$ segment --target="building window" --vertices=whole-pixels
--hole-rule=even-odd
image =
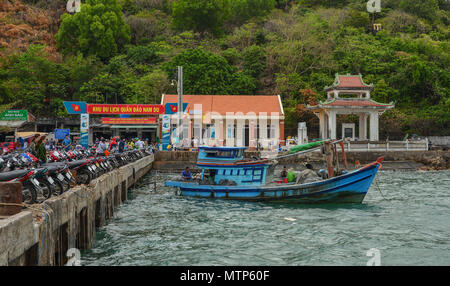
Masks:
[[[236,130],[234,125],[230,124],[227,127],[227,138],[235,138],[235,134]]]

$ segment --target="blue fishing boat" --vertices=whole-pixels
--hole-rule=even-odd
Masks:
[[[213,198],[252,201],[286,202],[299,203],[361,203],[369,189],[371,184],[382,164],[383,156],[376,161],[349,172],[345,171],[341,175],[306,183],[297,182],[283,183],[274,179],[273,174],[277,161],[269,159],[244,159],[244,147],[200,147],[198,156],[197,165],[202,171],[200,177],[196,180],[186,180],[166,181],[165,185],[177,188],[176,194],[183,196],[203,198]]]

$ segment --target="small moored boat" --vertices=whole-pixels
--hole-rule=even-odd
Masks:
[[[332,174],[330,178],[306,183],[281,183],[273,180],[273,174],[276,164],[276,160],[254,158],[250,159],[244,159],[244,153],[245,147],[199,147],[199,151],[197,165],[202,171],[199,179],[195,180],[166,181],[165,186],[177,187],[177,194],[183,196],[206,198],[213,198],[255,201],[304,203],[361,203],[369,189],[374,178],[382,164],[383,156],[374,162],[361,167],[355,170],[336,176]]]

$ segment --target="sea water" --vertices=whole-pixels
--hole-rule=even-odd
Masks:
[[[141,180],[137,186],[129,190],[129,200],[119,207],[107,225],[97,230],[94,247],[82,254],[82,265],[283,265],[363,265],[372,264],[375,255],[380,265],[450,265],[450,171],[424,172],[379,172],[362,204],[299,205],[230,201],[215,199],[200,199],[175,196],[173,188],[164,187],[164,181],[176,178],[179,174],[159,174],[153,171]]]

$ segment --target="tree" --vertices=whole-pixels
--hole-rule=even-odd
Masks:
[[[85,55],[94,55],[104,60],[111,58],[130,41],[130,30],[128,25],[124,23],[121,7],[116,0],[87,0],[86,4],[82,5],[80,12],[73,15],[65,14],[61,17],[61,26],[56,36],[57,46],[64,54],[72,54],[79,51]]]
[[[169,62],[164,65],[164,69],[170,78],[175,79],[176,70],[177,66],[183,66],[183,72],[184,92],[187,94],[252,94],[255,88],[254,79],[247,75],[237,72],[236,68],[228,64],[226,59],[218,55],[199,49],[189,49],[176,56]]]
[[[1,73],[0,82],[0,98],[2,98],[2,104],[9,103],[16,101],[16,106],[27,109],[36,116],[43,115],[45,116],[58,114],[63,106],[57,107],[53,104],[54,100],[58,98],[64,99],[68,98],[68,87],[69,77],[68,70],[62,66],[51,61],[46,58],[47,54],[44,51],[44,46],[39,46],[31,45],[26,52],[18,55],[13,55],[5,59],[2,64],[2,70],[5,71]]]
[[[137,93],[133,97],[133,94],[127,96],[125,100],[128,103],[136,103],[136,97],[138,103],[149,104],[159,104],[161,100],[161,95],[166,92],[169,86],[169,81],[167,75],[164,71],[160,70],[155,70],[143,76],[133,83],[135,89]]]
[[[263,48],[259,46],[253,45],[245,49],[242,53],[244,71],[253,77],[257,79],[264,70],[266,66],[266,54]]]
[[[105,72],[100,73],[82,86],[80,90],[82,94],[81,98],[83,101],[99,103],[111,103],[120,104],[125,102],[127,97],[136,98],[136,90],[134,85],[132,84],[136,82],[136,77],[132,73],[125,71],[120,72],[119,74],[112,74]],[[135,99],[133,103],[137,103]]]
[[[240,24],[245,22],[251,18],[259,16],[264,16],[271,12],[274,8],[276,4],[274,0],[233,0],[231,2],[232,22],[236,24]]]
[[[230,0],[180,0],[172,3],[172,9],[173,25],[178,31],[192,30],[204,33],[204,32],[209,31],[216,35],[222,34],[225,21],[229,19],[230,15]]]
[[[433,21],[437,19],[437,12],[439,9],[439,5],[438,0],[401,0],[399,7],[405,11],[423,18]]]

